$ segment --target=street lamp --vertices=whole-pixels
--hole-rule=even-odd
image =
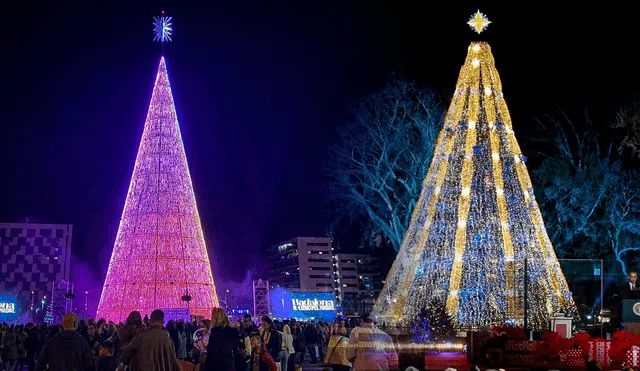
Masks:
[[[85,320],[87,316],[88,306],[88,291],[85,291],[85,305],[84,310]]]
[[[182,296],[181,299],[184,302],[186,302],[187,310],[189,318],[191,316],[190,312],[189,303],[192,299],[192,296],[188,293],[190,292],[186,291],[185,295]],[[190,318],[187,319],[190,321]]]

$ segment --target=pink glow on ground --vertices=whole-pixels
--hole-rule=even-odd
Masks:
[[[192,299],[188,306],[191,314],[209,318],[212,308],[219,305],[184,148],[176,113],[164,57],[160,61],[158,72],[133,173],[97,313],[97,317],[117,322],[124,321],[131,311],[138,310],[144,315],[155,309],[187,309],[187,304],[180,299],[188,292]]]

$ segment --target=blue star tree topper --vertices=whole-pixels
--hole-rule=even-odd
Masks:
[[[154,17],[154,41],[158,41],[162,43],[172,41],[171,38],[173,30],[172,25],[172,17],[168,17],[164,16],[164,10],[163,10],[160,17]]]

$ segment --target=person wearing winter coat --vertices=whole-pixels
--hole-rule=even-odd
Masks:
[[[27,325],[28,330],[28,334],[27,338],[25,342],[27,363],[28,367],[28,371],[35,371],[35,361],[36,353],[38,349],[39,345],[39,332],[37,327],[29,327],[32,325],[30,324]]]
[[[142,317],[139,311],[133,311],[129,313],[124,325],[118,329],[113,337],[112,342],[115,340],[114,344],[114,348],[113,355],[117,358],[120,354],[120,349],[127,346],[138,332],[146,331],[146,327],[142,321]]]
[[[127,346],[122,348],[120,357],[118,361],[128,365],[130,371],[145,371],[149,370],[160,371],[178,371],[181,369],[177,360],[174,346],[168,334],[163,328],[164,318],[164,311],[157,309],[151,312],[149,321],[150,325],[150,329],[138,333]]]
[[[113,348],[114,348],[113,344],[109,339],[101,344],[99,352],[99,358],[97,364],[97,371],[115,371],[117,367],[117,361],[113,354]]]
[[[261,336],[256,334],[257,335],[252,335],[250,340],[252,348],[251,360],[249,369],[252,371],[277,371],[278,369],[276,362],[273,359],[262,342]]]
[[[88,344],[82,336],[77,333],[78,323],[78,318],[74,313],[68,312],[63,318],[63,330],[49,339],[40,352],[38,358],[40,367],[48,366],[48,371],[63,371],[72,370],[95,371],[95,366],[94,359]]]
[[[314,321],[310,321],[305,327],[304,332],[304,336],[307,347],[310,353],[312,363],[314,364],[317,363],[317,355],[315,350],[318,345],[318,334],[315,323]]]
[[[260,329],[262,342],[271,356],[276,362],[280,362],[281,357],[282,343],[282,338],[281,334],[277,331],[273,322],[269,316],[263,316],[262,319],[261,327]]]
[[[306,344],[305,339],[300,323],[295,320],[296,319],[291,319],[291,328],[293,340],[293,345],[295,352],[294,363],[296,367],[294,368],[299,368],[304,360],[304,355],[306,351]]]
[[[239,330],[229,326],[229,321],[226,312],[221,308],[214,308],[212,312],[212,325],[207,346],[207,353],[204,365],[204,371],[237,371],[235,368],[235,356],[238,351],[238,346]]]
[[[349,347],[349,339],[346,335],[346,328],[343,326],[338,326],[335,330],[335,334],[330,337],[329,343],[324,361],[324,363],[331,365],[334,371],[349,371],[352,366],[347,357],[347,350]]]
[[[181,321],[176,324],[176,328],[178,333],[178,335],[180,338],[180,346],[176,349],[177,357],[180,360],[185,360],[187,357],[187,335],[185,329],[185,323]]]

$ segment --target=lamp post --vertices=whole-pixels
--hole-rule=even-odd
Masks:
[[[192,299],[192,298],[188,291],[181,297],[181,301],[186,302],[187,309],[189,318],[186,320],[190,321],[191,320],[190,316],[191,317],[189,309],[189,303]]]
[[[31,291],[31,302],[30,311],[33,312],[34,306],[34,291]]]
[[[85,300],[84,313],[85,319],[87,318],[88,304],[88,291],[85,291]]]
[[[225,306],[227,310],[229,307],[228,303],[228,299],[229,289],[226,289],[225,294]]]

